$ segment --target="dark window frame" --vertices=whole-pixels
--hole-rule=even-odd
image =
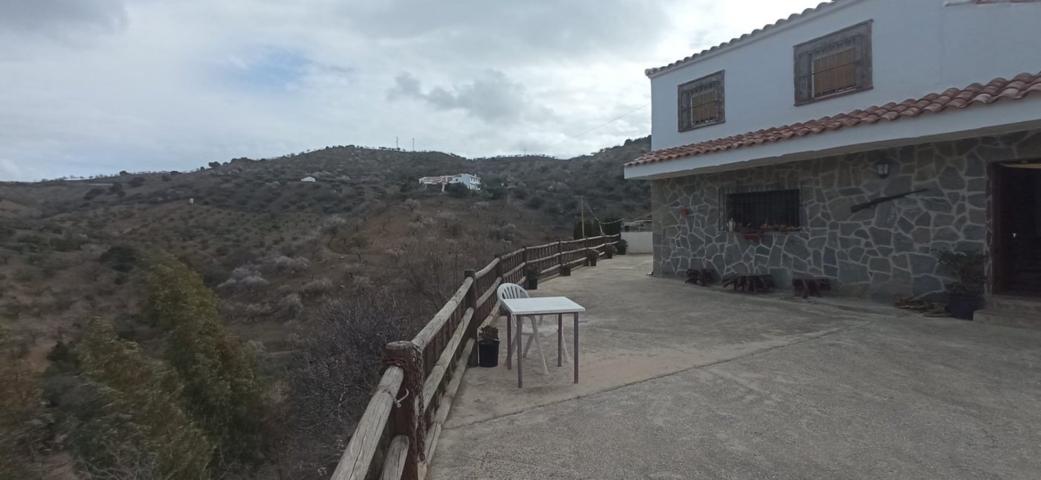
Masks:
[[[725,69],[677,86],[677,106],[678,132],[685,132],[720,124],[725,123]],[[716,104],[716,115],[712,120],[695,123],[691,117],[694,107],[691,103],[690,98],[695,92],[706,91],[713,88],[718,90]]]
[[[796,188],[781,188],[772,190],[726,193],[726,215],[727,221],[733,220],[737,231],[762,231],[765,224],[768,231],[786,231],[802,228],[802,214],[801,191]]]
[[[873,53],[872,48],[873,20],[864,22],[794,46],[794,63],[795,105],[799,106],[873,89]],[[814,58],[822,55],[831,54],[851,48],[856,52],[854,63],[856,84],[849,88],[821,95],[814,93]]]

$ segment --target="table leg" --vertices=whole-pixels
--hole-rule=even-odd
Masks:
[[[512,369],[512,351],[513,347],[512,338],[512,314],[507,313],[507,354],[506,363],[507,369]]]
[[[562,344],[563,340],[562,327],[562,314],[558,314],[558,363],[558,367],[562,366]]]
[[[576,311],[574,314],[574,329],[573,333],[574,341],[574,348],[572,352],[572,355],[574,359],[574,383],[577,384],[579,380],[579,315]]]
[[[516,343],[517,366],[518,384],[518,388],[522,388],[522,366],[523,360],[521,356],[522,354],[522,323],[523,317],[517,315],[516,333],[517,345]]]

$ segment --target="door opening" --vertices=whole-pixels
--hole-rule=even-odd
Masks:
[[[1041,160],[1036,161],[995,165],[993,172],[995,176],[993,259],[995,280],[995,293],[1041,295]]]

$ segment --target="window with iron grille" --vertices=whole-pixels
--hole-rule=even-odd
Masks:
[[[724,72],[720,71],[711,75],[678,86],[678,127],[680,132],[687,131],[711,125],[719,124],[725,122],[724,107]]]
[[[738,231],[757,230],[784,230],[798,228],[800,224],[800,193],[798,189],[742,193],[735,193],[727,195],[727,204],[726,208],[728,219],[734,221],[734,226]]]
[[[863,91],[872,88],[872,52],[871,45],[872,21],[863,23],[802,44],[795,47],[795,87],[796,105],[809,103],[826,98]]]

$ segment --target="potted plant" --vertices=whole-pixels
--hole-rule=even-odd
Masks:
[[[941,251],[936,254],[942,271],[955,278],[954,282],[945,284],[948,297],[947,311],[956,318],[968,320],[972,320],[974,312],[982,308],[984,303],[983,297],[986,279],[985,268],[985,254],[977,252]]]
[[[620,255],[625,255],[627,251],[628,243],[627,241],[623,239],[619,239],[615,246],[616,246],[617,252]]]
[[[559,272],[561,276],[570,276],[572,271],[572,268],[570,264],[562,264],[559,268]]]
[[[595,267],[597,265],[598,253],[594,250],[590,249],[590,250],[586,252],[586,262],[587,266]]]
[[[614,245],[607,245],[605,248],[605,258],[608,259],[612,259],[616,250]]]
[[[530,290],[536,290],[538,287],[538,282],[540,273],[536,266],[530,265],[524,268],[525,282],[525,289]]]
[[[498,329],[490,324],[480,328],[478,342],[478,366],[486,368],[492,368],[498,366],[499,348],[500,341],[498,335]]]

